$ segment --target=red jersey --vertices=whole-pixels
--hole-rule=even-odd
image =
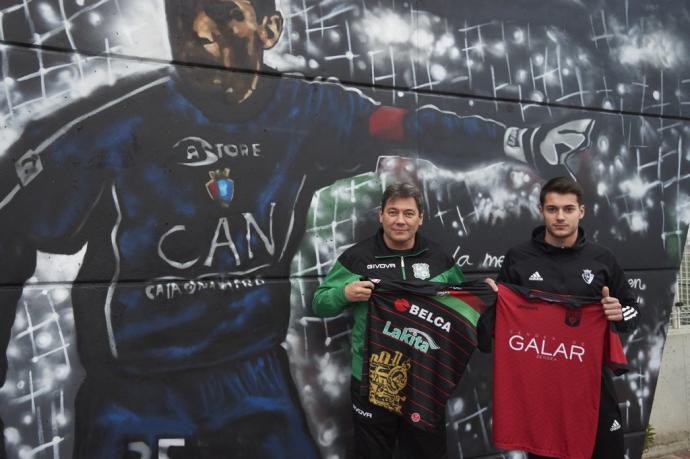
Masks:
[[[494,373],[493,438],[495,446],[504,449],[519,449],[540,455],[569,459],[590,459],[595,443],[598,418],[602,366],[605,362],[621,366],[627,363],[620,340],[609,324],[597,299],[557,295],[500,284],[496,306]]]

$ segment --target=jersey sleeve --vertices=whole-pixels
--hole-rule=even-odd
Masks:
[[[311,83],[303,101],[293,101],[304,109],[320,128],[315,131],[319,134],[311,139],[311,149],[315,152],[317,164],[328,159],[324,172],[348,171],[351,175],[372,170],[379,155],[389,147],[406,150],[400,154],[428,159],[438,166],[460,168],[474,167],[488,163],[512,158],[527,163],[532,156],[525,154],[524,138],[529,137],[534,129],[509,127],[498,121],[476,115],[462,115],[452,111],[442,110],[433,105],[426,105],[415,109],[383,105],[357,89],[334,82]]]
[[[385,140],[414,148],[414,154],[429,160],[440,166],[466,167],[505,158],[506,152],[507,131],[505,126],[499,122],[478,116],[462,116],[449,111],[443,111],[432,105],[427,105],[415,110],[386,106],[376,107],[369,120],[369,135],[376,139]]]
[[[6,366],[5,354],[15,316],[17,302],[22,292],[22,286],[35,270],[36,250],[56,253],[74,253],[84,245],[85,240],[81,235],[87,216],[102,188],[101,175],[95,170],[87,171],[81,160],[90,153],[87,147],[89,141],[82,135],[83,143],[79,141],[79,135],[66,128],[63,136],[50,136],[56,130],[56,118],[44,122],[30,125],[19,140],[7,149],[0,157],[0,219],[3,223],[0,227],[0,281],[3,287],[0,296],[0,351],[2,355],[0,381],[4,381]]]
[[[330,185],[334,180],[374,170],[376,165],[377,151],[374,140],[368,133],[368,125],[370,117],[380,104],[357,89],[347,87],[336,82],[314,82],[307,85],[298,85],[291,99],[280,101],[286,106],[303,113],[305,122],[304,131],[310,133],[307,138],[309,156],[319,173],[316,177],[320,186]]]
[[[441,110],[434,106],[428,104],[409,114],[406,120],[406,130],[412,138],[417,139],[420,151],[420,155],[433,161],[438,158],[438,165],[451,165],[457,167],[468,167],[505,158],[504,139],[507,127],[497,121],[474,115],[464,116],[451,112]]]
[[[344,287],[348,284],[359,279],[361,277],[349,271],[338,259],[316,291],[313,298],[312,307],[314,313],[320,317],[330,317],[335,316],[343,312],[347,306],[351,304],[344,295]]]
[[[99,161],[99,152],[93,149],[95,132],[79,133],[80,126],[72,125],[59,118],[53,118],[51,123],[67,123],[61,127],[48,130],[30,126],[21,139],[9,148],[0,160],[0,219],[12,223],[15,242],[20,248],[30,244],[36,249],[57,253],[73,253],[82,247],[85,241],[79,237],[87,217],[95,202],[99,199],[108,179],[107,165]],[[7,253],[0,253],[4,257]]]

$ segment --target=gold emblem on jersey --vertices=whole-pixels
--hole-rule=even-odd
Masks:
[[[407,398],[401,393],[408,383],[408,374],[411,364],[409,358],[403,361],[404,356],[401,352],[395,351],[395,355],[391,356],[390,352],[382,351],[377,354],[371,354],[369,362],[369,401],[373,404],[397,413],[401,413],[402,408],[402,404]]]

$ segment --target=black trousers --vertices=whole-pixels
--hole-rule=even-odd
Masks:
[[[625,454],[622,420],[618,403],[613,387],[613,383],[610,378],[603,376],[602,385],[597,432],[594,451],[591,459],[623,459]],[[528,455],[528,459],[546,459],[548,458],[530,453]]]
[[[446,432],[428,432],[415,427],[401,417],[384,409],[370,403],[366,396],[359,396],[360,381],[353,379],[351,385],[351,394],[354,431],[353,443],[349,456],[359,459],[389,459],[394,458],[441,459],[446,457]]]

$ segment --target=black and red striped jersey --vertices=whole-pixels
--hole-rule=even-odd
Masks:
[[[598,298],[559,295],[499,283],[494,333],[493,443],[501,449],[518,449],[545,456],[572,459],[589,459],[593,452],[597,428],[603,363],[621,369],[627,363],[620,339],[607,319]]]
[[[361,389],[371,403],[400,415],[419,428],[426,430],[438,430],[444,428],[446,402],[458,383],[477,344],[476,325],[481,313],[495,302],[495,293],[483,282],[470,282],[459,284],[445,284],[412,281],[408,282],[375,281],[376,286],[369,302],[366,347]]]

